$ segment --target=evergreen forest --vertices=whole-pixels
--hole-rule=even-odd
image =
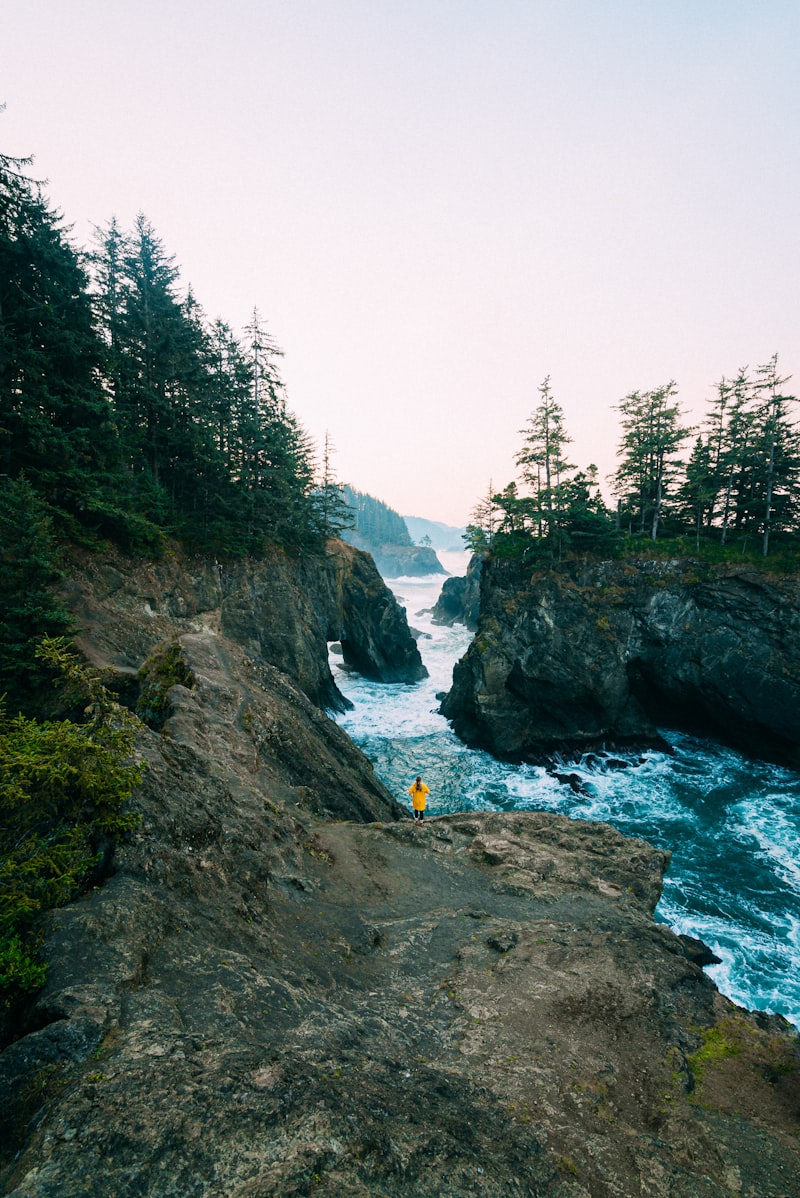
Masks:
[[[693,553],[716,559],[745,556],[754,559],[780,556],[782,564],[793,566],[800,544],[800,440],[795,419],[796,397],[787,392],[788,378],[779,374],[777,354],[762,366],[741,368],[718,383],[699,428],[688,425],[681,410],[674,381],[649,391],[632,391],[619,402],[620,428],[618,467],[608,481],[617,506],[611,508],[604,499],[595,465],[579,470],[569,459],[570,438],[561,406],[554,396],[548,376],[539,387],[539,401],[521,432],[522,442],[516,458],[520,476],[498,491],[492,484],[474,509],[465,537],[473,550],[507,558],[556,560],[574,554]]]
[[[404,518],[382,501],[358,490],[349,485],[344,485],[341,490],[342,498],[347,506],[350,527],[343,530],[342,534],[345,540],[361,540],[370,546],[399,546],[410,547],[413,543]]]
[[[209,320],[190,289],[181,291],[177,266],[143,214],[128,231],[111,219],[88,252],[77,249],[62,218],[32,175],[32,161],[0,155],[0,1041],[13,1037],[27,997],[41,986],[45,972],[38,955],[41,914],[103,878],[115,839],[137,823],[127,803],[141,775],[132,760],[134,719],[70,649],[71,619],[57,595],[60,550],[67,542],[91,551],[113,544],[130,554],[159,556],[171,537],[196,550],[228,555],[262,555],[271,545],[289,553],[322,551],[338,506],[338,486],[328,478],[316,486],[313,445],[288,407],[279,369],[280,353],[256,310],[241,336],[221,320]]]
[[[314,453],[310,440],[287,405],[279,368],[281,354],[256,310],[241,336],[221,319],[209,319],[191,290],[180,291],[178,268],[143,214],[127,232],[113,219],[98,231],[91,252],[80,252],[71,242],[68,229],[30,174],[31,162],[0,156],[0,474],[6,485],[24,477],[59,534],[91,544],[104,537],[133,552],[158,553],[166,536],[175,536],[194,549],[230,554],[260,554],[268,542],[290,549],[320,547],[326,532],[314,486]]]

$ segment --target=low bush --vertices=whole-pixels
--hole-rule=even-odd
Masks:
[[[45,640],[38,651],[43,660],[59,672],[70,701],[81,699],[85,705],[83,724],[68,720],[40,721],[20,714],[10,719],[0,699],[0,1010],[7,1021],[22,1000],[44,983],[44,969],[37,957],[37,933],[40,914],[67,901],[98,879],[98,868],[119,836],[135,827],[140,817],[126,805],[141,776],[141,767],[132,761],[135,719],[113,700],[97,672],[82,665],[63,639]]]

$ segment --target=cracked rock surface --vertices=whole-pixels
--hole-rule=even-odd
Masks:
[[[322,1194],[379,1198],[797,1198],[800,1173],[800,1040],[784,1019],[745,1012],[722,997],[696,962],[703,952],[652,921],[669,855],[608,827],[543,813],[467,814],[430,819],[418,828],[376,778],[368,761],[289,677],[213,627],[163,616],[162,636],[178,640],[191,684],[171,687],[160,732],[141,726],[138,752],[149,768],[135,796],[142,823],[118,849],[106,884],[48,916],[44,949],[49,975],[21,1036],[0,1055],[0,1185],[13,1198],[263,1198]],[[137,621],[108,626],[97,603],[86,633],[97,659],[136,662]]]

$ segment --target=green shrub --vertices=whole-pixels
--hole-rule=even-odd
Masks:
[[[139,671],[140,692],[136,707],[136,713],[148,726],[157,731],[162,728],[168,713],[169,700],[168,696],[171,688],[177,684],[192,689],[195,681],[193,673],[186,664],[181,644],[176,641],[167,646],[158,648]]]
[[[45,983],[46,967],[37,959],[34,951],[23,944],[18,934],[2,933],[0,937],[0,993],[7,995],[35,992]]]
[[[38,654],[62,675],[67,692],[86,701],[85,724],[66,720],[41,722],[20,714],[10,719],[0,699],[0,1007],[7,1016],[25,994],[41,986],[44,978],[43,967],[36,962],[35,951],[37,920],[41,913],[66,902],[90,882],[101,858],[117,837],[136,826],[140,816],[123,807],[141,778],[141,767],[130,761],[134,745],[134,718],[114,701],[97,673],[83,666],[62,640],[44,640]]]

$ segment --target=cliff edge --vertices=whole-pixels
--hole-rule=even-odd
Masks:
[[[480,617],[476,637],[454,671],[453,686],[441,708],[462,738],[501,756],[539,760],[556,752],[579,752],[602,745],[658,745],[657,723],[716,736],[740,750],[800,767],[800,584],[797,577],[774,577],[751,568],[710,568],[693,561],[568,563],[553,569],[526,570],[514,563],[486,562],[481,573]]]
[[[256,661],[270,664],[291,678],[314,704],[326,710],[344,710],[348,702],[337,689],[328,663],[328,644],[339,641],[345,662],[376,681],[412,683],[428,675],[403,611],[368,556],[341,541],[330,541],[327,554],[292,559],[278,550],[263,560],[237,559],[219,562],[207,557],[186,555],[177,549],[157,561],[132,561],[114,553],[100,557],[73,552],[63,591],[80,630],[77,642],[91,662],[133,676],[158,645],[184,633],[207,631],[238,644]]]
[[[107,598],[75,576],[75,593],[92,619],[83,627],[86,651],[123,669],[139,645],[148,655],[141,684],[162,678],[159,718],[139,727],[138,754],[148,768],[133,799],[143,822],[118,848],[106,883],[46,917],[43,929],[48,975],[20,1037],[0,1055],[0,1185],[13,1198],[268,1198],[329,1194],[341,1198],[628,1198],[790,1198],[800,1171],[800,1039],[784,1019],[745,1012],[721,996],[699,966],[698,948],[652,920],[670,855],[604,826],[541,813],[455,815],[415,826],[376,778],[368,761],[289,676],[224,633],[218,606],[189,610],[204,572],[149,597],[150,615],[141,610],[141,578],[106,576]],[[159,628],[182,663],[178,683],[162,674]]]

